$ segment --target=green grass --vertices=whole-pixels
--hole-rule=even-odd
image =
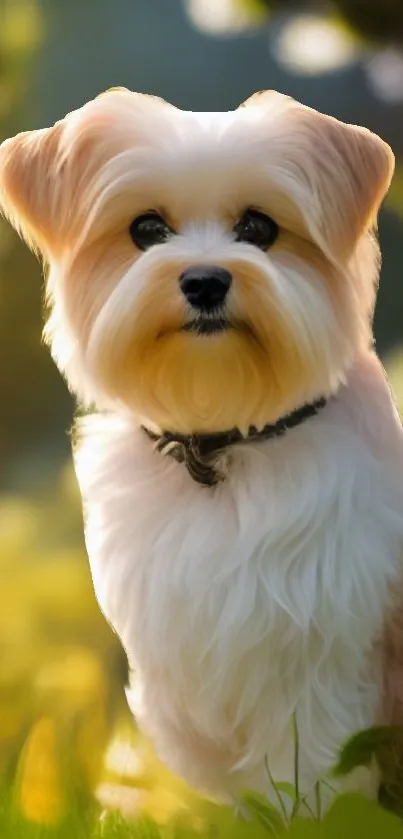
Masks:
[[[354,795],[341,796],[320,824],[311,821],[295,820],[290,827],[280,828],[269,823],[265,824],[258,819],[248,821],[237,818],[230,811],[217,809],[199,829],[174,822],[161,826],[149,819],[141,819],[131,824],[120,817],[110,815],[103,819],[98,817],[87,821],[76,813],[56,828],[45,828],[26,823],[9,809],[4,808],[0,816],[0,839],[195,839],[200,836],[209,839],[266,839],[270,836],[286,836],[290,839],[402,839],[403,827],[401,821],[374,804]]]

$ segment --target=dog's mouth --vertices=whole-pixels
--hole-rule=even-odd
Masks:
[[[185,323],[181,328],[181,332],[189,332],[198,335],[205,336],[217,334],[227,331],[233,327],[229,320],[222,316],[200,316]]]
[[[259,337],[251,325],[244,321],[230,320],[223,314],[211,314],[207,315],[200,315],[191,318],[174,330],[174,332],[185,333],[203,337],[214,336],[231,332],[237,332],[243,335],[256,346],[260,353],[265,351],[261,344]],[[157,338],[162,339],[173,332],[162,332]]]

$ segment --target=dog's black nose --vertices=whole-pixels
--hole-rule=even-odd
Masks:
[[[180,287],[184,295],[193,308],[204,311],[211,311],[219,307],[223,304],[232,282],[231,274],[225,269],[215,266],[193,266],[182,273],[179,279]]]

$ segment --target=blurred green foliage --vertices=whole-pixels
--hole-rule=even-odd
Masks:
[[[53,433],[59,433],[62,440],[70,405],[70,398],[47,352],[40,342],[42,317],[42,286],[41,267],[5,221],[0,218],[0,386],[1,400],[0,423],[0,461],[2,465],[0,484],[5,480],[8,465],[17,451],[23,452],[35,441],[48,440]],[[45,34],[45,24],[38,0],[0,0],[0,141],[26,127],[31,121],[29,93],[30,71]]]
[[[403,43],[403,17],[401,0],[385,0],[381,3],[377,0],[329,0],[329,2],[322,2],[322,0],[312,0],[308,3],[301,4],[300,0],[239,0],[240,4],[249,5],[259,3],[260,7],[268,13],[273,10],[301,11],[301,6],[319,12],[328,10],[337,12],[343,21],[349,25],[360,36],[377,44],[388,43]]]
[[[377,0],[341,0],[334,0],[334,5],[344,20],[363,37],[377,43],[403,43],[403,24],[402,5],[400,0],[385,0],[381,3]]]

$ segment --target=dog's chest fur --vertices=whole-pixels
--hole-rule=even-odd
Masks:
[[[336,401],[319,416],[275,441],[238,448],[230,457],[227,480],[212,491],[195,484],[181,465],[154,452],[143,432],[118,419],[97,419],[78,456],[78,474],[87,512],[87,541],[96,592],[103,610],[124,643],[133,672],[131,704],[141,723],[149,730],[165,760],[192,781],[207,786],[225,786],[225,772],[235,768],[235,777],[251,779],[267,759],[276,779],[293,778],[292,715],[296,715],[300,740],[301,776],[308,785],[331,766],[339,744],[354,731],[373,722],[380,702],[379,674],[371,651],[384,623],[391,583],[399,577],[403,538],[403,478],[393,459],[372,446],[343,401]]]

